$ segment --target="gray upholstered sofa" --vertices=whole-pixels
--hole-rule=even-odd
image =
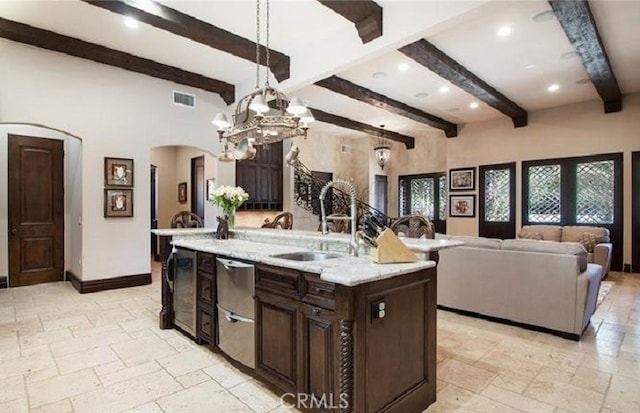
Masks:
[[[586,251],[579,243],[540,241],[521,239],[507,240],[467,237],[443,236],[465,242],[464,246],[442,250],[438,267],[438,306],[464,311],[559,332],[564,337],[579,339],[596,307],[598,292],[602,276],[602,266],[595,264],[587,263]]]
[[[532,225],[527,225],[522,227],[519,237],[532,239],[534,237],[547,241],[566,242],[577,242],[582,244],[587,250],[587,261],[590,263],[596,263],[603,267],[602,278],[608,275],[611,266],[612,248],[610,241],[610,233],[608,229],[603,227],[581,226]],[[589,242],[588,234],[592,234],[595,240],[594,244]]]

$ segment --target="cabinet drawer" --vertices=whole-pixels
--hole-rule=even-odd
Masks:
[[[282,295],[294,298],[299,298],[299,271],[291,270],[281,268],[258,265],[256,268],[256,289],[261,289],[278,295]]]
[[[335,284],[333,283],[321,280],[317,274],[303,274],[303,296],[302,301],[325,309],[334,310],[335,308]]]
[[[215,274],[216,262],[215,255],[206,253],[198,252],[198,259],[197,266],[198,270],[212,274]]]
[[[211,306],[214,304],[215,292],[215,282],[212,274],[205,273],[201,271],[198,271],[198,292],[197,299]]]
[[[203,339],[211,344],[215,344],[213,341],[213,331],[214,319],[211,313],[207,311],[201,309],[198,310],[197,331],[197,337]]]

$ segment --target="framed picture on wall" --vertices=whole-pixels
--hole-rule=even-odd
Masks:
[[[181,203],[186,203],[187,201],[187,182],[183,182],[178,184],[178,202]]]
[[[133,189],[104,189],[104,218],[117,217],[133,217]]]
[[[461,168],[453,169],[449,170],[449,191],[467,191],[475,189],[475,166],[470,168]]]
[[[208,201],[212,199],[214,190],[215,190],[215,178],[211,178],[206,180],[206,201]]]
[[[133,187],[134,171],[134,160],[125,158],[112,158],[104,157],[104,178],[105,186]]]
[[[475,217],[475,204],[476,194],[470,195],[450,195],[449,198],[450,211],[449,214],[450,217]]]

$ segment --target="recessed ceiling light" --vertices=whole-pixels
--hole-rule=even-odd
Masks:
[[[496,33],[498,37],[505,37],[510,35],[512,31],[511,27],[507,25],[499,28]]]
[[[565,60],[567,60],[575,58],[578,56],[577,52],[573,51],[563,53],[560,57],[560,59]]]
[[[590,78],[582,78],[584,79],[580,79],[575,82],[578,85],[582,85],[589,84],[591,82]]]
[[[448,86],[442,86],[439,88],[439,92],[443,94],[448,93],[450,90]]]
[[[138,28],[138,21],[134,18],[130,16],[126,16],[125,18],[124,16],[124,24],[129,28],[134,29]]]
[[[375,79],[383,79],[387,77],[387,73],[385,72],[376,72],[372,74],[372,77]]]
[[[548,10],[537,14],[532,17],[532,20],[538,23],[541,23],[546,22],[551,20],[555,17],[553,12],[552,10]]]
[[[477,109],[479,106],[480,105],[476,102],[472,102],[469,106],[470,109]]]
[[[457,107],[452,107],[454,108],[450,108],[446,111],[451,112],[458,112],[460,109]]]
[[[408,63],[402,63],[398,65],[398,70],[404,72],[409,70],[409,66]]]
[[[525,66],[525,69],[532,69],[536,67],[536,65],[534,64],[529,64]]]
[[[558,84],[551,84],[547,89],[548,91],[553,93],[554,92],[558,91],[560,87]]]
[[[421,99],[426,98],[429,94],[425,92],[420,92],[415,95],[415,97]]]

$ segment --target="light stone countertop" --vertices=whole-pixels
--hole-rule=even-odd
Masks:
[[[215,228],[165,228],[161,229],[152,229],[151,232],[152,233],[159,236],[187,236],[209,234],[215,234],[216,230]]]
[[[401,275],[437,266],[435,261],[423,260],[412,263],[402,263],[380,264],[373,262],[368,254],[361,252],[359,257],[351,257],[343,251],[339,257],[320,261],[296,261],[273,257],[273,255],[301,251],[317,250],[320,243],[348,244],[350,238],[350,234],[330,234],[325,236],[317,232],[268,229],[246,229],[238,228],[231,231],[233,239],[219,240],[209,237],[197,236],[203,233],[181,231],[171,240],[174,246],[221,255],[228,257],[319,274],[322,280],[344,285],[351,286]],[[404,238],[405,243],[415,252],[427,252],[462,245],[461,241],[441,240],[421,240]],[[334,251],[339,251],[335,248],[328,248]]]

